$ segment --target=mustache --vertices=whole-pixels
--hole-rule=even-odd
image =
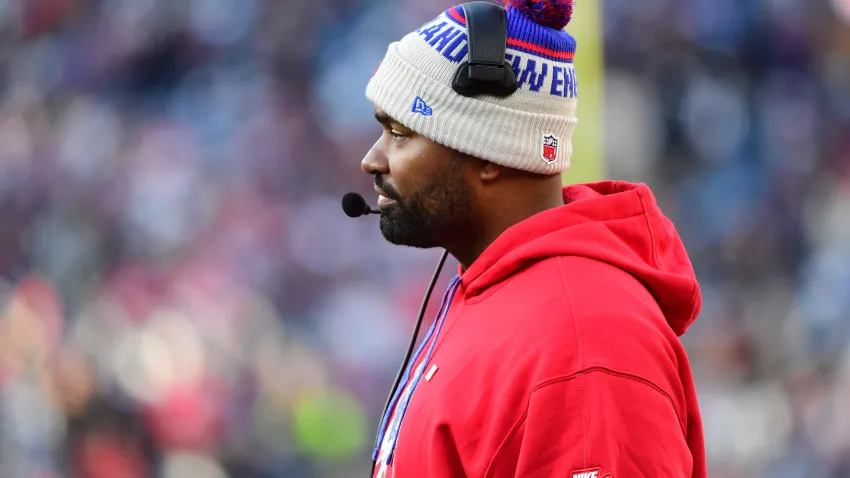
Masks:
[[[402,202],[400,194],[389,183],[384,175],[375,175],[375,185],[386,194],[388,198],[394,200],[398,202]]]

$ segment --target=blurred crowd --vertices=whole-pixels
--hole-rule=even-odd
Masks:
[[[0,0],[0,478],[272,477],[339,478],[365,476],[378,414],[404,351],[425,285],[440,253],[392,247],[383,241],[374,220],[349,220],[340,211],[339,197],[350,189],[369,194],[371,179],[359,171],[359,161],[379,134],[363,89],[389,44],[456,2],[401,0]],[[705,421],[711,478],[850,478],[850,2],[843,0],[604,0],[606,72],[606,155],[609,177],[649,183],[686,241],[704,290],[703,314],[686,337]]]

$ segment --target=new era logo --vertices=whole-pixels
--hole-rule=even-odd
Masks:
[[[613,474],[609,473],[602,475],[600,468],[593,468],[589,469],[579,470],[571,472],[570,478],[613,478]]]
[[[412,109],[412,113],[417,113],[427,117],[432,115],[433,111],[431,107],[427,105],[427,104],[421,97],[417,96],[414,101]]]

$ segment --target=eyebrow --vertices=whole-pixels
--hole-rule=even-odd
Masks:
[[[380,112],[376,111],[374,115],[376,120],[381,124],[388,125],[392,123],[397,123],[397,121],[395,120],[387,114],[383,112]]]

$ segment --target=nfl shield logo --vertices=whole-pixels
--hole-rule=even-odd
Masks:
[[[542,157],[547,163],[551,163],[556,161],[558,152],[558,138],[551,134],[543,135],[542,146]]]

